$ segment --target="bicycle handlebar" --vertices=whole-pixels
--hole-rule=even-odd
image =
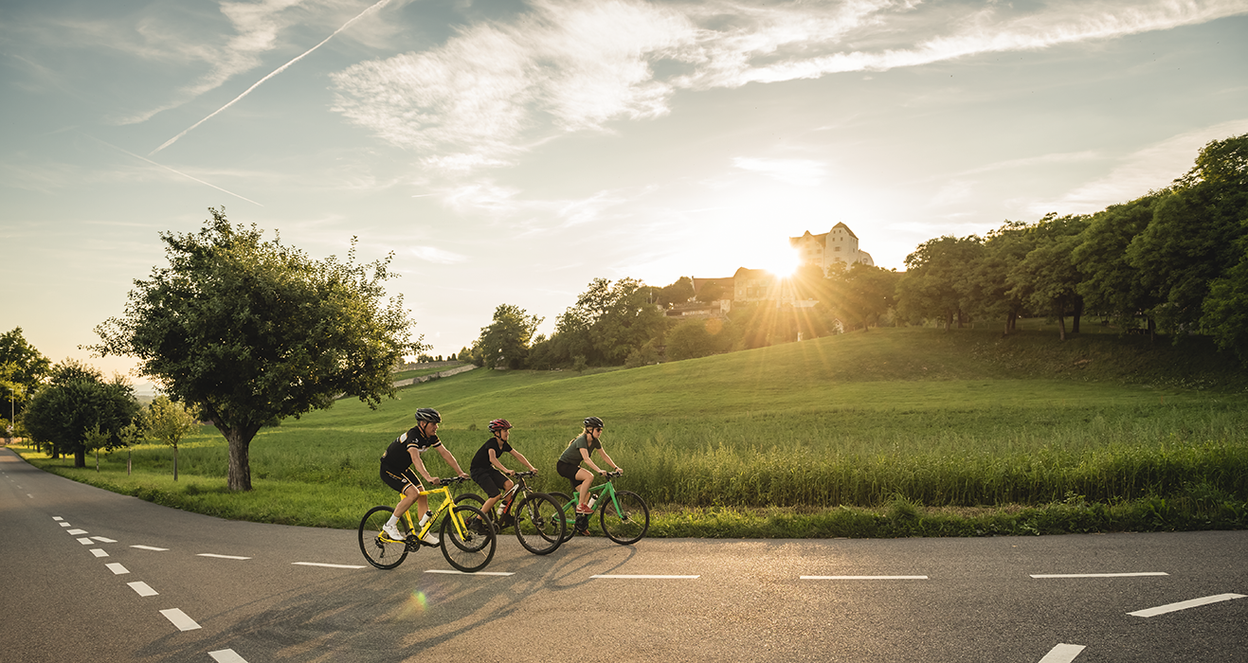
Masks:
[[[448,478],[437,477],[438,485],[445,486],[460,483],[466,480],[462,477],[456,476],[454,477],[446,477]]]
[[[620,469],[615,471],[607,472],[602,474],[603,477],[609,480],[615,478],[622,476],[623,473]]]
[[[527,478],[535,476],[538,473],[535,471],[525,471],[521,472],[513,472],[514,476],[523,478]]]

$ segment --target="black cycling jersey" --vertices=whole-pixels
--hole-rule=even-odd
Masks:
[[[497,437],[492,437],[483,444],[477,452],[473,459],[470,467],[470,471],[484,469],[492,467],[489,458],[489,450],[494,450],[496,458],[501,458],[502,453],[514,450],[508,442],[504,442]]]
[[[419,453],[442,446],[437,434],[426,438],[421,432],[418,427],[414,427],[399,436],[388,446],[381,459],[382,468],[391,470],[397,474],[411,466],[412,462],[410,450],[415,449]]]

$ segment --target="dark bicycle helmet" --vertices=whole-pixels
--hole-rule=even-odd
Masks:
[[[604,426],[602,418],[592,416],[586,418],[583,423],[585,428],[603,428]]]
[[[495,433],[512,428],[512,424],[505,419],[495,419],[490,422],[488,427],[490,431]]]
[[[418,421],[436,423],[441,423],[441,416],[437,411],[431,408],[420,408],[415,412],[415,417]]]

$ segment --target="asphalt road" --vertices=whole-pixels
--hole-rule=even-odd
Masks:
[[[443,661],[864,661],[1069,663],[1119,662],[1248,661],[1248,532],[1088,535],[1019,538],[863,540],[646,540],[625,548],[598,536],[574,539],[547,558],[527,554],[509,533],[500,538],[497,556],[483,574],[455,574],[437,550],[424,549],[390,572],[368,567],[357,547],[355,532],[232,522],[166,508],[45,474],[0,449],[1,662],[160,661]]]

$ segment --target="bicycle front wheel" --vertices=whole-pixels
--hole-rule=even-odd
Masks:
[[[376,506],[369,510],[361,521],[358,530],[358,538],[361,551],[370,564],[381,569],[393,569],[403,562],[409,552],[406,542],[396,542],[382,535],[382,527],[393,514],[393,508],[388,506]],[[401,532],[406,533],[406,524],[401,518],[398,526]]]
[[[514,511],[516,536],[523,547],[534,554],[543,555],[551,553],[559,547],[563,540],[566,528],[562,510],[554,498],[542,493],[531,493]]]
[[[449,515],[443,516],[441,524],[441,539],[440,544],[444,557],[454,568],[467,573],[479,571],[489,564],[494,555],[496,547],[496,536],[492,524],[479,509],[471,505],[463,504],[454,507],[454,513],[465,525],[462,534]],[[483,526],[480,532],[476,532],[466,526],[473,517],[480,518]]]
[[[650,522],[648,507],[642,498],[634,492],[617,490],[614,502],[608,500],[600,506],[600,520],[602,528],[607,537],[619,544],[630,545],[640,540],[647,533]]]

